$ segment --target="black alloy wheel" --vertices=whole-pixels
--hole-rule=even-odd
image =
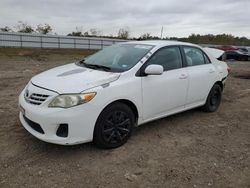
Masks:
[[[132,111],[126,104],[120,103],[115,103],[104,109],[104,110],[100,115],[98,118],[95,128],[94,133],[94,141],[96,145],[102,148],[115,148],[120,146],[127,142],[127,141],[131,134],[135,123],[135,117]]]

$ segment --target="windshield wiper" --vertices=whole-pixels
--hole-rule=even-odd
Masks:
[[[84,63],[85,66],[89,68],[97,69],[101,69],[105,71],[110,71],[111,69],[112,68],[103,65],[91,64]]]
[[[85,64],[85,59],[83,59],[79,61],[78,64]]]
[[[91,64],[85,63],[85,59],[81,60],[77,63],[80,65],[82,65],[88,68],[94,69],[98,70],[96,69],[101,69],[105,71],[110,71],[111,69],[112,68],[103,65]]]

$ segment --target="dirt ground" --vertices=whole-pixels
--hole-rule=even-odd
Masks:
[[[110,150],[103,150],[96,148],[92,143],[73,146],[61,146],[50,144],[40,141],[28,133],[21,125],[18,119],[18,111],[17,99],[20,92],[32,76],[47,69],[63,64],[69,63],[79,59],[85,55],[93,52],[65,50],[57,50],[0,49],[0,187],[126,187],[230,187],[234,188],[245,187],[250,188],[250,62],[229,62],[232,70],[225,89],[222,103],[217,113],[205,113],[198,109],[192,110],[146,124],[137,128],[128,143],[118,149]]]

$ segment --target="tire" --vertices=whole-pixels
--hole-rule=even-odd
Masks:
[[[222,89],[220,85],[216,84],[215,84],[210,91],[205,104],[203,107],[203,110],[207,112],[214,112],[218,110],[216,109],[218,109],[221,102],[222,94]]]
[[[118,102],[113,104],[112,104],[107,107],[102,111],[97,120],[94,131],[94,136],[93,140],[97,147],[107,149],[116,148],[126,143],[130,136],[131,136],[135,123],[135,116],[130,107],[123,103]]]

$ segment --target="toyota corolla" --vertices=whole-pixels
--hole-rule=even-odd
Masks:
[[[22,124],[26,130],[39,139],[47,142],[64,145],[73,145],[93,141],[98,146],[104,148],[114,148],[123,145],[131,135],[134,127],[145,123],[154,120],[197,107],[201,107],[207,112],[215,112],[220,104],[225,81],[228,75],[228,67],[226,63],[218,60],[211,54],[204,49],[194,44],[171,41],[135,41],[131,42],[120,43],[106,48],[78,62],[58,67],[39,74],[33,77],[21,93],[19,97],[20,112],[19,117]]]

